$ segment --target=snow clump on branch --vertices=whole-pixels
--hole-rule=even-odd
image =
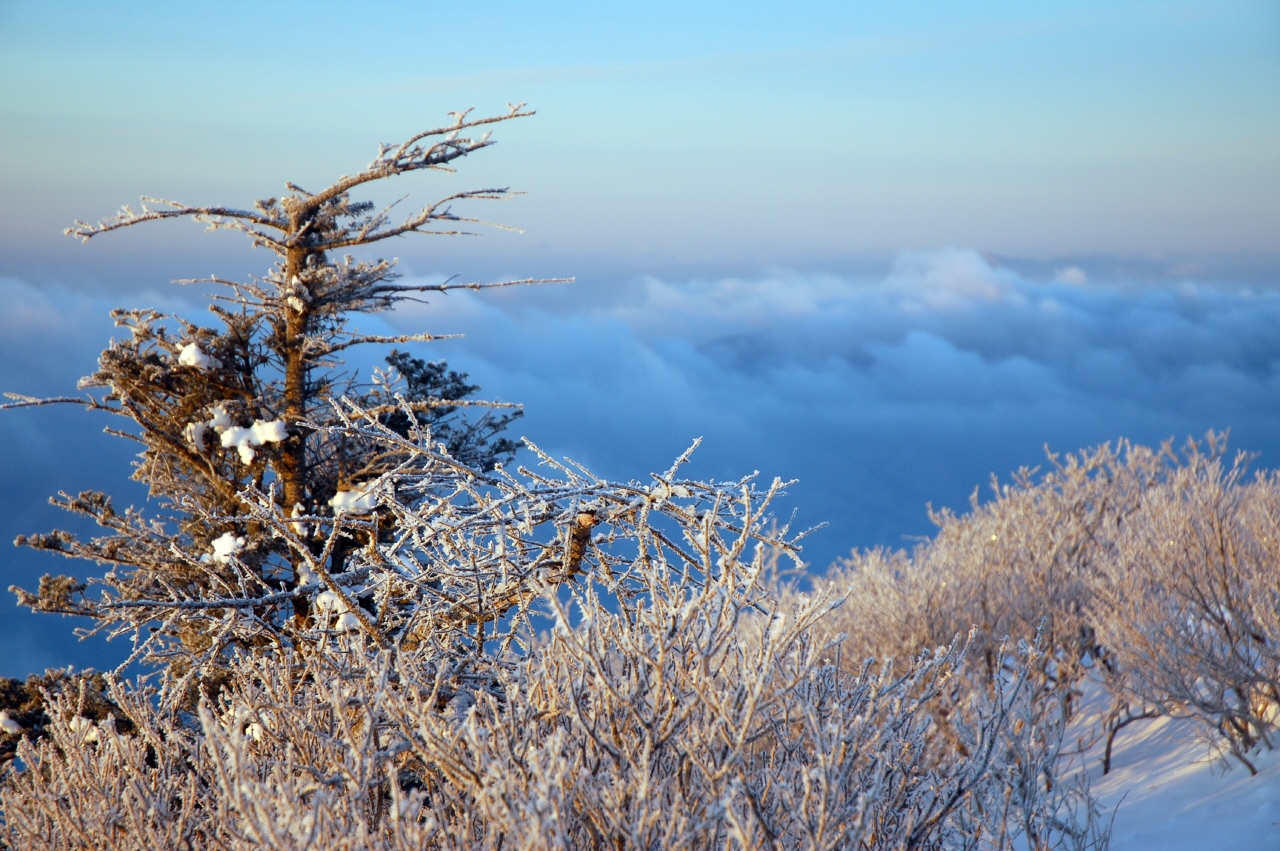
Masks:
[[[367,491],[345,490],[336,492],[334,497],[329,500],[329,505],[333,507],[335,513],[349,512],[355,514],[368,513],[377,507],[377,494],[371,490]]]
[[[251,463],[255,456],[254,448],[270,442],[281,442],[287,438],[286,424],[279,419],[267,422],[256,420],[250,427],[230,427],[221,432],[220,443],[225,448],[237,447],[242,462],[246,464]]]
[[[184,429],[184,438],[195,448],[197,452],[204,452],[206,447],[205,438],[209,430],[209,425],[204,422],[195,422],[187,425]]]
[[[218,359],[206,353],[197,342],[191,341],[179,351],[178,364],[186,366],[192,366],[200,370],[205,370],[211,368],[219,368],[222,364]]]
[[[207,422],[189,423],[184,430],[184,437],[198,451],[203,452],[206,446],[205,439],[210,428],[219,433],[221,447],[237,449],[242,463],[250,464],[255,456],[255,448],[269,443],[285,441],[288,436],[286,424],[283,420],[264,421],[257,418],[248,428],[233,425],[230,414],[223,405],[218,405],[211,408],[212,418]]]
[[[202,557],[202,561],[211,561],[221,564],[227,564],[233,555],[243,550],[246,545],[246,538],[237,536],[231,532],[226,532],[212,542],[213,553]]]
[[[360,628],[359,620],[341,596],[331,590],[326,590],[315,597],[314,606],[317,614],[338,614],[334,628],[339,631],[354,631]]]
[[[209,426],[220,432],[233,426],[229,413],[223,405],[217,405],[211,408],[212,418],[209,422]]]

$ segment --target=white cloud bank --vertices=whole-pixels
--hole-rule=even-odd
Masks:
[[[1147,443],[1232,427],[1235,446],[1263,452],[1260,464],[1280,465],[1280,438],[1272,425],[1280,414],[1280,294],[1175,282],[1131,287],[1088,280],[1067,270],[1053,280],[1031,281],[968,250],[904,254],[887,276],[873,281],[787,274],[679,282],[642,278],[615,289],[572,294],[531,291],[512,295],[452,295],[426,307],[402,308],[391,320],[400,331],[464,332],[465,340],[416,350],[468,370],[489,395],[526,403],[520,433],[614,475],[641,476],[662,466],[694,436],[706,435],[703,461],[716,476],[754,470],[803,479],[795,498],[809,520],[832,520],[833,528],[812,551],[822,559],[852,544],[902,543],[902,533],[928,533],[924,502],[961,504],[973,487],[1022,465],[1044,463],[1043,445],[1062,452],[1124,436]]]

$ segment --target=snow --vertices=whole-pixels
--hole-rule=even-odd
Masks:
[[[206,433],[210,427],[220,435],[220,445],[225,448],[236,448],[243,463],[250,464],[255,456],[255,448],[268,443],[285,441],[288,436],[286,423],[279,419],[270,421],[256,420],[248,427],[235,426],[227,409],[222,405],[215,405],[210,409],[211,419],[206,423],[190,423],[184,431],[184,436],[199,452],[204,450]]]
[[[288,437],[285,421],[278,420],[266,421],[256,420],[251,428],[255,439],[259,445],[271,442],[282,442]]]
[[[0,731],[9,735],[19,735],[23,730],[22,726],[10,717],[7,711],[0,709]]]
[[[224,448],[237,448],[242,462],[246,464],[251,463],[255,455],[254,447],[261,446],[267,443],[284,441],[287,437],[286,424],[281,420],[266,422],[257,419],[250,427],[229,426],[222,431],[220,441]]]
[[[179,365],[192,366],[200,370],[204,370],[212,367],[216,368],[221,366],[221,362],[203,351],[197,342],[193,341],[184,346],[179,352],[178,361]]]
[[[213,562],[225,564],[230,561],[231,556],[243,550],[246,544],[245,538],[236,536],[231,532],[226,532],[212,542],[213,551],[211,557]]]
[[[339,595],[329,589],[317,595],[314,604],[316,611],[325,613],[332,612],[346,612],[346,606]]]
[[[71,732],[79,735],[82,741],[87,742],[99,742],[99,735],[97,729],[93,721],[82,716],[76,716],[70,720],[69,725]]]
[[[355,631],[360,629],[360,622],[358,618],[348,607],[341,597],[331,590],[326,590],[315,597],[314,605],[316,612],[325,614],[340,613],[333,628],[339,631]]]
[[[1111,773],[1101,775],[1102,741],[1086,754],[1092,792],[1099,798],[1105,813],[1115,812],[1111,851],[1187,851],[1225,847],[1242,848],[1280,848],[1280,751],[1264,751],[1249,756],[1259,773],[1254,777],[1237,759],[1224,760],[1210,753],[1195,723],[1184,719],[1163,718],[1134,722],[1120,731],[1115,740]],[[1105,695],[1088,692],[1077,723],[1083,726],[1095,719],[1105,705]]]
[[[355,513],[368,513],[377,507],[377,494],[371,491],[361,491],[348,490],[337,492],[329,502],[336,513],[348,512]]]
[[[306,287],[295,274],[292,279],[290,293],[285,300],[289,307],[295,311],[302,312],[310,301],[310,293]]]
[[[228,412],[223,405],[216,405],[211,408],[212,418],[208,424],[216,431],[221,432],[233,425]]]
[[[184,438],[199,452],[205,451],[206,445],[205,438],[209,430],[209,424],[202,422],[195,422],[187,425],[184,430]]]
[[[241,427],[233,426],[223,431],[220,438],[221,444],[224,448],[237,448],[243,463],[248,464],[254,459],[255,455],[252,427]]]
[[[310,528],[307,523],[295,520],[290,523],[292,530],[301,537],[305,537],[309,534]],[[296,518],[301,517],[306,515],[305,507],[300,504],[296,504],[292,510],[291,517]],[[304,567],[300,571],[310,574],[309,570]],[[311,580],[307,580],[302,583],[306,584]]]
[[[654,503],[655,507],[660,505],[668,499],[672,497],[689,498],[690,494],[688,488],[682,485],[669,485],[663,481],[658,485],[651,487],[649,494]]]

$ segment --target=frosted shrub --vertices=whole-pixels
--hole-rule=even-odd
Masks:
[[[1005,637],[1038,642],[1043,649],[1031,674],[1032,703],[1043,714],[1042,723],[1052,724],[1059,715],[1071,718],[1086,668],[1101,652],[1091,606],[1096,582],[1115,554],[1118,536],[1139,506],[1144,493],[1165,474],[1173,460],[1167,451],[1157,452],[1122,442],[1114,449],[1109,446],[1051,459],[1052,469],[1039,477],[1034,470],[1020,470],[1009,484],[992,483],[993,499],[981,504],[975,491],[970,512],[960,516],[946,509],[930,515],[940,528],[936,536],[907,553],[881,549],[854,553],[833,571],[830,579],[849,594],[846,604],[831,618],[829,629],[846,633],[846,658],[897,656],[935,645],[962,631],[976,630],[970,679],[975,689],[993,681],[1011,660],[1000,648]],[[1116,724],[1125,714],[1127,704],[1119,698],[1111,710]],[[959,704],[951,711],[964,713]]]
[[[1187,462],[1144,496],[1139,521],[1126,526],[1095,602],[1101,640],[1110,648],[1110,660],[1125,673],[1122,683],[1126,690],[1162,713],[1196,718],[1252,770],[1247,754],[1257,746],[1273,747],[1280,696],[1280,477],[1274,472],[1247,479],[1244,456],[1224,464],[1220,445],[1210,444],[1208,453],[1190,445]]]
[[[1016,661],[942,738],[933,717],[962,681],[963,645],[945,644],[912,660],[841,671],[837,647],[815,636],[836,601],[829,594],[786,605],[767,594],[762,580],[775,554],[795,556],[795,544],[767,513],[783,483],[758,491],[749,480],[720,484],[681,479],[678,464],[648,485],[611,483],[544,457],[545,469],[487,478],[473,471],[425,477],[423,452],[448,468],[449,457],[430,449],[425,433],[405,447],[373,418],[354,410],[346,427],[351,437],[386,442],[413,456],[405,471],[382,478],[377,512],[324,520],[331,543],[346,535],[360,544],[351,568],[300,590],[344,599],[359,624],[348,630],[319,624],[309,640],[292,646],[279,636],[223,660],[217,691],[206,689],[192,712],[182,711],[183,678],[174,674],[159,687],[112,685],[108,695],[132,730],[110,720],[95,723],[92,741],[72,725],[72,698],[53,696],[50,738],[20,745],[22,764],[0,793],[9,841],[19,848],[724,848],[1012,848],[1103,844],[1086,789],[1051,782],[1060,731],[1027,723],[1031,648],[1006,654]],[[245,644],[265,628],[226,601],[222,607],[173,605],[148,616],[201,618]],[[291,520],[269,498],[246,491],[255,519],[285,536]]]
[[[1114,735],[1131,721],[1163,715],[1193,717],[1244,762],[1251,748],[1271,746],[1280,699],[1280,488],[1275,473],[1247,479],[1244,457],[1224,465],[1222,438],[1211,433],[1203,448],[1192,441],[1180,457],[1167,444],[1157,451],[1122,443],[1068,456],[1042,477],[1022,470],[1010,485],[996,485],[994,498],[963,515],[937,512],[938,534],[909,553],[877,550],[852,554],[830,577],[849,599],[826,623],[830,634],[844,631],[846,658],[895,655],[931,646],[961,630],[976,627],[978,667],[969,671],[977,686],[1010,662],[998,649],[1001,636],[1028,639],[1039,634],[1044,651],[1032,673],[1032,703],[1047,723],[1061,712],[1070,719],[1085,676],[1098,678],[1113,696],[1100,733],[1108,738],[1106,768]],[[945,728],[952,713],[967,711],[959,704],[939,721]]]

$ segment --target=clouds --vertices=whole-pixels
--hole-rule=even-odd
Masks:
[[[413,353],[468,371],[487,397],[524,403],[527,414],[515,428],[554,454],[567,455],[612,478],[640,478],[663,468],[698,435],[706,438],[693,463],[699,475],[726,478],[752,472],[800,479],[782,510],[797,509],[799,524],[831,523],[810,539],[806,551],[818,570],[852,546],[901,545],[930,530],[924,504],[963,506],[974,487],[1023,465],[1043,464],[1045,444],[1064,452],[1124,436],[1147,443],[1231,427],[1234,446],[1262,453],[1260,465],[1280,466],[1280,294],[1179,282],[1132,284],[1058,273],[1059,263],[1035,280],[965,249],[902,254],[886,274],[862,278],[781,273],[687,280],[638,277],[617,285],[580,284],[481,294],[457,293],[359,322],[362,331],[465,333],[465,338],[416,347]],[[41,502],[57,489],[110,488],[126,502],[146,498],[125,484],[132,447],[96,433],[103,423],[80,412],[43,410],[0,413],[4,504],[0,533],[10,538],[68,522]],[[8,281],[1,285],[0,372],[5,388],[31,393],[64,394],[92,365],[111,332],[106,303]],[[67,645],[64,621],[22,616],[26,637],[0,638],[10,675],[88,655]],[[33,584],[41,572],[84,570],[31,552],[0,552],[0,583]],[[193,320],[201,311],[167,296],[135,296],[133,305],[180,309]],[[376,361],[372,352],[358,368],[365,374]]]
[[[136,445],[101,433],[107,419],[62,405],[0,412],[0,590],[12,584],[33,588],[43,573],[88,573],[88,567],[10,544],[17,535],[47,531],[55,526],[83,534],[95,534],[92,524],[51,507],[46,500],[59,491],[106,490],[126,504],[143,504],[146,491],[128,479]],[[114,303],[51,287],[34,287],[18,280],[0,278],[0,391],[42,396],[75,395],[77,379],[92,372],[99,353],[115,330],[108,312]],[[122,656],[120,647],[109,647],[99,638],[81,644],[72,633],[73,627],[89,625],[81,619],[37,615],[15,608],[12,595],[0,594],[0,676],[18,677],[50,667],[112,664]],[[136,297],[161,307],[177,305],[144,293]]]
[[[1231,292],[1189,284],[1132,288],[1088,285],[1082,276],[1046,282],[1028,280],[967,250],[904,254],[881,280],[851,280],[828,276],[789,276],[673,282],[644,277],[579,310],[559,302],[554,313],[538,307],[537,293],[515,300],[452,296],[440,306],[401,311],[392,322],[405,329],[421,325],[466,332],[466,355],[492,361],[499,370],[561,376],[557,381],[662,386],[725,405],[750,386],[756,404],[802,402],[844,410],[850,397],[873,405],[978,408],[1000,402],[1026,404],[1054,400],[1135,402],[1153,410],[1186,413],[1202,412],[1211,398],[1215,411],[1249,414],[1276,408],[1276,367],[1280,360],[1280,298],[1271,293]]]
[[[875,280],[781,274],[678,282],[647,278],[577,298],[545,292],[450,298],[397,313],[391,321],[402,331],[464,332],[466,339],[422,352],[471,371],[487,392],[527,404],[524,434],[617,476],[635,476],[660,467],[695,435],[707,436],[702,463],[716,476],[755,470],[803,479],[794,497],[806,519],[833,522],[810,550],[820,563],[852,544],[901,543],[901,535],[928,533],[924,503],[958,504],[989,475],[1044,462],[1044,443],[1061,452],[1122,436],[1150,442],[1231,427],[1239,447],[1264,451],[1263,463],[1276,463],[1280,447],[1271,424],[1280,412],[1280,296],[1185,283],[1135,286],[1090,282],[1085,276],[1033,281],[966,249],[903,254],[888,274]]]

